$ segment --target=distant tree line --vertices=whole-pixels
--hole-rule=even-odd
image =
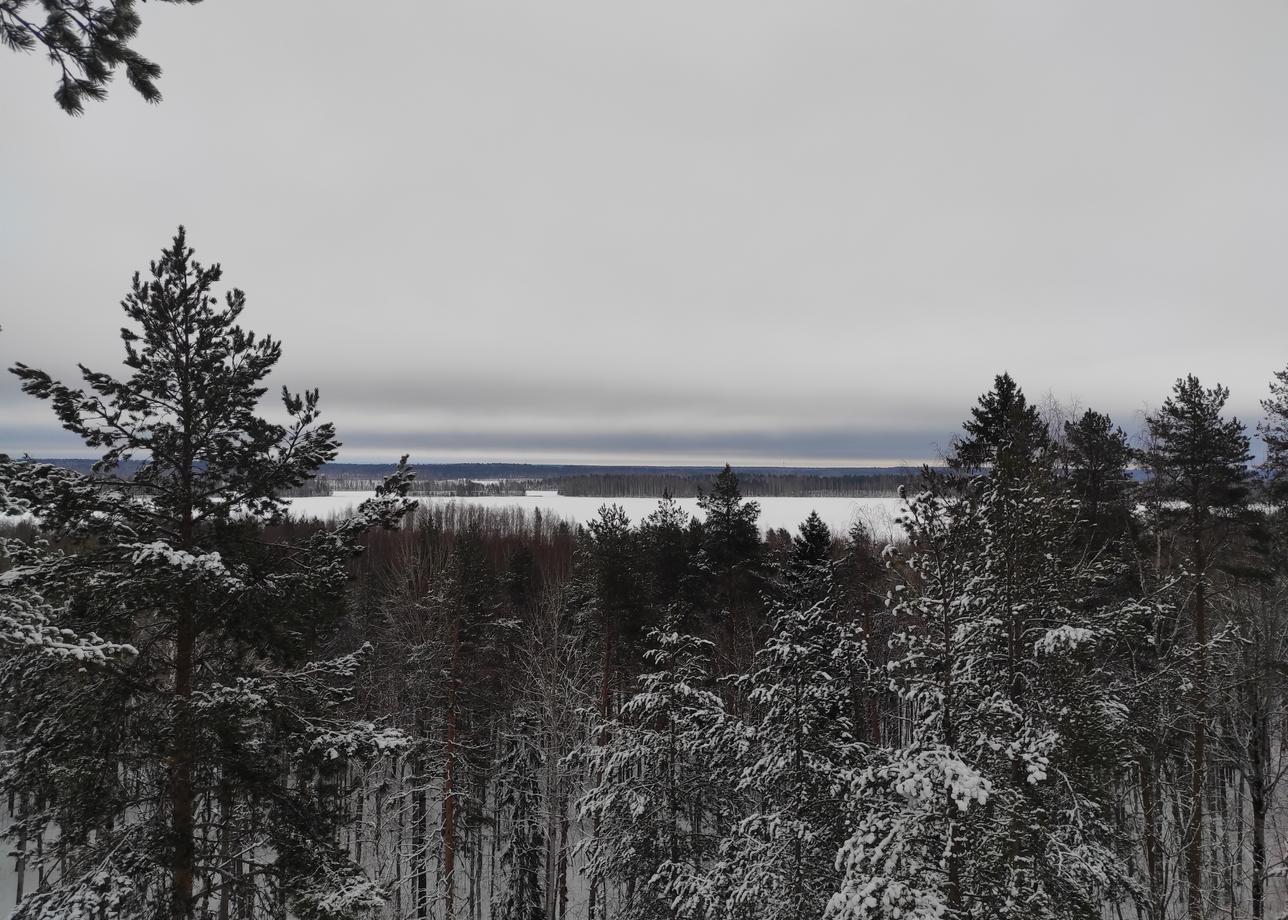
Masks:
[[[682,468],[656,468],[618,472],[602,472],[596,467],[560,467],[556,475],[479,479],[468,477],[424,478],[424,471],[439,472],[435,466],[411,467],[418,477],[410,486],[411,494],[465,497],[474,496],[524,495],[529,490],[555,491],[563,495],[613,498],[622,497],[697,497],[720,470],[687,471]],[[916,467],[863,470],[818,472],[742,469],[738,470],[745,494],[764,497],[893,496],[899,485],[917,473]],[[309,497],[330,495],[337,491],[372,491],[384,480],[371,465],[328,464],[317,476],[285,492],[282,497]],[[59,459],[45,462],[81,473],[92,473],[95,461],[87,459]],[[116,467],[110,475],[129,479],[139,466],[137,462]],[[524,466],[529,471],[541,468]]]
[[[815,475],[803,473],[749,472],[741,469],[739,476],[741,487],[745,494],[764,497],[876,496],[894,495],[899,485],[906,482],[915,471],[856,473],[836,475]],[[608,497],[660,497],[665,494],[677,497],[695,497],[710,486],[711,474],[624,473],[610,474],[571,475],[543,480],[536,488],[557,490],[562,495]]]

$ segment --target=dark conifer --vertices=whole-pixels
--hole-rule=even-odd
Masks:
[[[28,11],[32,0],[3,0],[0,4],[0,42],[13,50],[27,52],[39,50],[54,64],[59,73],[59,84],[54,96],[59,106],[72,116],[82,113],[85,99],[102,100],[118,67],[123,67],[130,86],[149,102],[160,102],[161,96],[155,82],[161,75],[161,68],[131,47],[141,23],[134,0],[41,0],[39,13]],[[196,3],[200,0],[162,0],[173,3]]]
[[[214,292],[222,270],[195,262],[182,228],[146,277],[137,274],[123,305],[130,326],[122,330],[128,378],[80,368],[86,388],[69,387],[22,363],[13,369],[28,394],[50,401],[63,426],[103,453],[92,477],[31,463],[0,463],[0,491],[20,499],[41,521],[46,540],[2,547],[14,566],[6,575],[5,592],[37,586],[48,604],[50,624],[131,650],[95,667],[69,667],[32,645],[0,661],[0,688],[7,744],[0,788],[36,804],[17,833],[49,839],[39,871],[47,883],[16,909],[20,919],[78,916],[194,916],[202,889],[228,892],[230,866],[218,854],[227,840],[199,828],[199,815],[234,809],[257,824],[258,842],[246,858],[267,896],[306,918],[379,904],[380,896],[334,845],[335,799],[323,793],[337,763],[403,744],[401,736],[340,717],[362,655],[313,661],[343,611],[347,564],[371,525],[396,526],[406,510],[411,473],[404,464],[354,518],[290,545],[264,541],[260,525],[282,514],[282,493],[307,481],[337,449],[333,428],[318,421],[318,393],[281,393],[286,425],[258,416],[263,380],[280,358],[280,345],[237,326],[246,298],[235,288],[220,300]],[[109,474],[131,458],[142,464],[128,481]]]
[[[1249,491],[1249,440],[1238,418],[1225,419],[1222,414],[1230,391],[1222,386],[1205,389],[1193,374],[1177,380],[1172,393],[1157,413],[1146,418],[1151,442],[1141,457],[1151,476],[1148,491],[1159,526],[1178,536],[1183,570],[1191,585],[1190,602],[1195,664],[1189,702],[1192,708],[1192,732],[1189,809],[1183,839],[1189,915],[1194,920],[1204,917],[1203,813],[1207,767],[1207,741],[1209,714],[1209,602],[1212,591],[1211,580],[1239,512],[1245,509]]]
[[[1126,434],[1106,415],[1088,409],[1076,422],[1065,422],[1065,436],[1070,486],[1081,505],[1083,519],[1096,528],[1103,539],[1121,532],[1128,513],[1126,499],[1133,485],[1129,470],[1132,457]]]
[[[800,525],[798,534],[792,538],[792,559],[794,565],[802,568],[815,566],[828,562],[831,553],[832,537],[831,530],[818,514],[816,510],[812,510],[804,522]]]
[[[816,511],[812,511],[799,528],[799,533],[791,538],[791,548],[787,563],[788,603],[798,606],[806,606],[823,600],[827,595],[831,582],[832,532]]]
[[[1270,395],[1260,403],[1267,416],[1257,429],[1266,446],[1266,453],[1263,469],[1269,480],[1269,489],[1272,500],[1281,505],[1288,501],[1288,367],[1276,373],[1270,385]]]
[[[1047,449],[1049,441],[1046,427],[1035,406],[1029,404],[1022,390],[1007,372],[996,377],[993,388],[979,398],[978,405],[971,410],[971,418],[962,425],[967,435],[954,441],[954,454],[949,459],[949,464],[958,469],[974,471],[990,468],[1025,468]]]
[[[710,492],[699,494],[698,505],[704,513],[703,526],[703,546],[707,564],[717,571],[724,572],[752,561],[758,556],[760,548],[760,534],[757,523],[760,510],[758,502],[743,499],[737,475],[727,463],[723,470],[717,477]]]

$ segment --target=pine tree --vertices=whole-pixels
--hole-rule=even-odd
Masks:
[[[1125,742],[1126,708],[1106,664],[1123,642],[1123,631],[1149,618],[1150,605],[1117,600],[1107,590],[1116,576],[1082,554],[1073,537],[1074,505],[1038,481],[992,475],[957,497],[931,477],[926,490],[909,501],[904,521],[912,549],[906,562],[890,557],[903,582],[891,597],[890,617],[903,628],[891,641],[889,672],[907,722],[894,748],[874,749],[870,766],[855,771],[852,788],[855,829],[841,853],[846,879],[827,911],[830,918],[1029,920],[1099,916],[1102,898],[1120,897],[1126,886],[1113,818],[1111,790]]]
[[[867,744],[878,744],[882,737],[882,719],[881,704],[886,682],[883,678],[890,627],[881,616],[888,587],[886,568],[881,558],[881,552],[862,523],[856,522],[851,526],[842,556],[831,574],[833,602],[837,610],[856,620],[861,630],[862,642],[862,658],[867,668],[852,675],[852,719],[857,736]]]
[[[1267,416],[1257,429],[1266,446],[1266,456],[1262,467],[1269,480],[1271,499],[1281,505],[1288,501],[1288,367],[1276,373],[1270,385],[1270,395],[1260,403]]]
[[[509,660],[510,640],[517,624],[499,615],[497,586],[488,565],[483,542],[477,526],[470,526],[454,538],[448,558],[436,577],[428,602],[431,617],[439,629],[434,644],[439,646],[443,666],[435,701],[441,717],[439,749],[441,768],[440,865],[444,918],[451,920],[455,916],[458,865],[471,816],[477,817],[477,798],[469,785],[470,776],[486,766],[476,763],[487,746],[484,741],[488,734],[487,715],[499,712],[504,689],[499,685]]]
[[[1249,490],[1249,441],[1238,418],[1226,419],[1221,416],[1230,392],[1222,385],[1206,390],[1194,375],[1188,375],[1175,383],[1172,393],[1157,413],[1146,418],[1152,444],[1141,458],[1152,476],[1147,489],[1158,527],[1180,536],[1182,565],[1191,589],[1190,609],[1194,650],[1194,678],[1191,684],[1192,734],[1189,807],[1184,842],[1189,917],[1200,920],[1205,916],[1203,880],[1203,810],[1206,785],[1209,692],[1209,605],[1210,585],[1219,557],[1233,534],[1233,525],[1245,509]]]
[[[106,641],[92,632],[79,636],[67,627],[68,613],[65,607],[56,609],[45,600],[39,584],[26,577],[22,568],[7,574],[15,557],[49,550],[49,542],[38,537],[34,546],[25,546],[13,537],[0,539],[0,615],[0,652],[39,653],[52,659],[64,659],[78,667],[91,663],[102,666],[115,658],[127,658],[138,653],[131,645]],[[28,464],[16,469],[9,457],[0,454],[0,517],[28,515],[31,511],[31,502],[11,495],[5,480],[12,480],[24,494],[35,491],[20,484],[24,479],[33,486],[41,480],[59,482],[61,487],[76,487],[75,476],[67,471],[47,465]]]
[[[161,73],[160,68],[131,47],[141,22],[134,0],[41,0],[43,22],[27,10],[31,0],[4,0],[0,5],[0,42],[15,51],[28,52],[39,48],[60,72],[59,85],[54,97],[59,106],[72,116],[82,113],[85,99],[102,100],[118,66],[124,67],[130,86],[149,102],[160,102],[161,96],[155,84]],[[164,0],[168,2],[196,3],[200,0]]]
[[[263,540],[261,524],[281,517],[283,492],[306,481],[338,448],[332,427],[318,421],[318,392],[281,393],[288,424],[275,424],[256,415],[264,378],[280,358],[280,345],[236,325],[246,300],[240,290],[216,297],[221,268],[195,262],[182,228],[145,278],[137,275],[122,305],[131,325],[121,331],[130,376],[120,379],[81,367],[85,390],[65,385],[21,363],[13,369],[28,394],[50,401],[63,426],[103,453],[92,477],[27,462],[0,463],[0,489],[40,518],[43,540],[3,547],[13,566],[2,578],[5,602],[39,588],[48,624],[101,645],[102,657],[51,656],[37,642],[8,649],[0,661],[1,732],[12,746],[0,758],[0,790],[34,803],[17,832],[49,840],[40,869],[49,883],[18,906],[17,918],[160,916],[187,920],[210,895],[232,884],[219,850],[233,832],[231,808],[254,824],[259,843],[246,853],[265,898],[287,905],[299,917],[341,917],[379,903],[380,896],[335,845],[336,803],[325,791],[333,762],[374,756],[405,741],[398,733],[343,718],[343,707],[364,654],[314,661],[343,611],[346,567],[370,526],[398,526],[412,476],[405,463],[352,518],[291,545]],[[142,463],[129,480],[110,475],[132,457]],[[202,812],[220,815],[215,829],[197,824]]]
[[[1013,468],[1017,471],[1026,469],[1047,450],[1049,439],[1046,427],[1036,407],[1029,404],[1022,390],[1009,373],[996,376],[993,388],[979,398],[977,406],[971,409],[971,419],[963,424],[967,437],[955,439],[954,454],[949,459],[950,466],[967,471],[989,468]]]

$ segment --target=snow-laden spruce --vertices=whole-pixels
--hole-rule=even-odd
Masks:
[[[899,630],[891,641],[889,682],[900,704],[895,746],[870,750],[868,763],[853,771],[849,810],[855,825],[838,858],[845,878],[826,911],[829,920],[986,920],[1089,917],[1131,888],[1111,806],[1111,791],[1127,754],[1127,710],[1113,664],[1128,639],[1156,614],[1149,604],[1114,599],[1115,567],[1098,561],[1079,546],[1075,504],[1039,476],[1016,478],[996,472],[959,490],[930,477],[925,491],[909,500],[904,521],[911,547],[905,561],[895,552],[886,557],[899,579],[888,610]]]
[[[628,918],[723,918],[755,920],[820,917],[841,879],[834,856],[846,838],[847,770],[865,759],[864,746],[856,740],[853,724],[868,671],[858,628],[826,602],[780,609],[749,673],[717,679],[712,672],[712,643],[671,630],[654,631],[648,658],[655,668],[641,677],[639,691],[623,705],[620,717],[601,726],[601,742],[582,751],[593,785],[579,805],[597,829],[585,843],[591,875],[615,883],[621,896],[610,915]],[[726,698],[740,702],[737,711],[727,709]]]
[[[857,708],[868,670],[860,633],[854,621],[840,618],[828,602],[779,611],[768,639],[757,653],[751,673],[732,682],[747,704],[727,728],[730,747],[739,757],[735,783],[741,813],[720,839],[718,857],[706,871],[711,908],[707,916],[777,920],[819,917],[839,883],[834,857],[846,837],[845,778],[847,769],[866,760],[866,748],[856,740]]]
[[[645,655],[653,669],[640,677],[639,692],[623,703],[619,716],[598,726],[598,742],[583,747],[575,757],[591,784],[578,803],[580,815],[591,820],[596,831],[578,844],[586,859],[586,875],[594,881],[616,884],[622,896],[611,914],[624,920],[704,916],[709,902],[709,887],[704,870],[716,856],[716,830],[727,827],[734,812],[727,797],[734,763],[728,743],[724,705],[713,685],[712,643],[669,629],[655,629],[650,635],[651,648]]]

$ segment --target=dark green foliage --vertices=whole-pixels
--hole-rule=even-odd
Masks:
[[[1213,511],[1236,509],[1245,502],[1249,493],[1249,440],[1240,421],[1221,417],[1230,391],[1221,385],[1206,390],[1193,374],[1176,381],[1173,391],[1158,412],[1146,419],[1152,443],[1140,456],[1151,475],[1149,494],[1157,501],[1177,500],[1188,504],[1183,517],[1196,523],[1206,520]]]
[[[1116,598],[1106,590],[1119,580],[1112,566],[1090,559],[1078,546],[1074,507],[1044,475],[1015,479],[994,475],[976,480],[964,493],[930,476],[903,516],[910,544],[907,560],[891,553],[891,562],[907,586],[891,593],[889,614],[900,627],[889,643],[889,680],[911,717],[891,745],[871,752],[872,766],[854,775],[853,835],[842,851],[847,877],[828,917],[866,920],[937,916],[977,920],[1090,917],[1127,889],[1113,813],[1113,788],[1127,715],[1113,664],[1136,623],[1152,618],[1154,605]]]
[[[1125,434],[1107,415],[1087,410],[1076,422],[1065,422],[1066,449],[1070,487],[1079,501],[1083,520],[1097,529],[1099,540],[1110,539],[1126,526],[1129,511],[1126,500],[1134,485],[1128,470],[1133,455]]]
[[[786,579],[790,602],[800,606],[806,606],[821,601],[827,596],[831,581],[832,532],[816,511],[812,511],[799,528],[799,533],[791,538],[791,548],[787,563]]]
[[[516,712],[512,730],[505,737],[506,750],[500,768],[499,794],[505,822],[502,867],[506,875],[504,893],[498,906],[497,920],[544,920],[544,866],[547,842],[541,803],[541,780],[546,767],[544,753],[540,746],[539,721],[531,711],[521,708]]]
[[[1010,467],[1023,469],[1035,462],[1047,449],[1049,440],[1045,425],[1034,406],[1029,405],[1023,392],[1008,372],[995,377],[993,389],[981,396],[976,407],[971,410],[971,419],[962,424],[967,436],[954,441],[955,454],[948,459],[951,466],[966,471]]]
[[[246,298],[236,289],[221,300],[212,293],[221,269],[197,264],[181,230],[144,281],[137,275],[123,306],[131,325],[122,331],[129,377],[120,379],[81,367],[86,389],[71,387],[21,363],[13,369],[27,393],[49,401],[63,425],[102,453],[94,478],[31,463],[0,462],[0,491],[24,503],[42,521],[42,539],[2,546],[12,564],[3,593],[40,592],[51,624],[106,643],[95,667],[81,669],[30,642],[0,660],[0,733],[12,744],[0,757],[0,789],[37,804],[16,834],[53,836],[43,858],[49,884],[18,907],[20,918],[86,915],[191,917],[201,889],[222,886],[229,866],[218,857],[221,840],[198,829],[199,809],[254,814],[260,842],[249,857],[264,889],[303,917],[343,916],[380,899],[334,843],[337,817],[333,792],[336,762],[365,759],[404,742],[400,734],[346,719],[343,712],[365,652],[329,659],[321,655],[343,614],[347,567],[369,527],[399,525],[411,476],[405,464],[354,517],[288,544],[264,539],[263,526],[280,516],[280,491],[305,481],[338,447],[331,426],[318,423],[318,393],[281,393],[287,424],[267,422],[257,412],[263,380],[280,356],[280,345],[236,325]],[[128,481],[107,474],[131,457],[142,464]]]
[[[1192,916],[1201,916],[1205,873],[1204,820],[1212,694],[1210,674],[1214,590],[1223,571],[1233,561],[1232,544],[1246,532],[1249,488],[1249,441],[1238,418],[1226,419],[1221,416],[1230,392],[1224,387],[1204,388],[1193,374],[1177,380],[1172,393],[1157,413],[1146,418],[1151,442],[1141,457],[1150,474],[1147,491],[1151,521],[1160,545],[1164,537],[1175,547],[1175,559],[1167,566],[1184,579],[1188,590],[1189,640],[1190,669],[1178,693],[1190,732],[1188,810],[1184,832],[1186,887]]]
[[[692,558],[696,550],[690,526],[693,518],[667,493],[659,502],[657,509],[642,520],[639,529],[639,550],[650,604],[656,611],[663,612],[678,607],[692,606],[696,601],[685,588],[693,583],[690,578]]]
[[[59,72],[59,84],[54,97],[59,106],[70,115],[82,113],[85,99],[102,100],[118,67],[124,68],[128,82],[148,102],[160,102],[161,96],[155,82],[161,75],[161,68],[131,47],[141,23],[135,0],[41,0],[36,5],[28,0],[0,0],[0,42],[16,51],[42,50]],[[160,0],[172,3],[197,3],[201,0]]]
[[[596,576],[596,593],[600,606],[614,619],[623,619],[639,602],[638,586],[636,532],[632,530],[630,520],[618,504],[601,506],[597,518],[588,523],[589,546]]]
[[[760,533],[758,528],[759,504],[753,501],[744,501],[737,476],[728,464],[716,478],[710,492],[700,494],[698,504],[704,513],[702,546],[708,566],[717,571],[724,572],[754,561],[760,550]]]
[[[801,569],[822,564],[829,560],[831,551],[832,535],[829,527],[814,510],[799,527],[799,534],[792,538],[792,564]]]
[[[1262,470],[1270,479],[1269,489],[1272,500],[1281,505],[1288,501],[1288,368],[1275,373],[1270,385],[1270,395],[1260,403],[1266,414],[1265,420],[1259,427],[1259,433],[1266,446],[1266,455]]]
[[[761,618],[759,592],[762,586],[762,542],[758,525],[759,503],[743,500],[737,476],[727,464],[716,479],[710,492],[699,496],[698,503],[705,516],[701,523],[701,543],[695,566],[702,585],[703,605],[708,617],[729,632],[729,648],[740,648],[736,655],[749,657],[754,632]]]

